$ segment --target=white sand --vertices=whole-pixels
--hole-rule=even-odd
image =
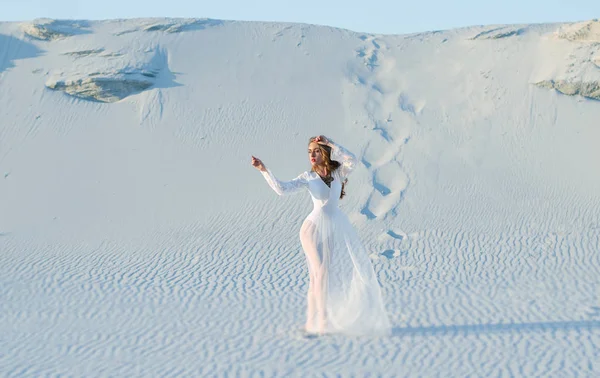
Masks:
[[[594,376],[600,374],[600,101],[590,98],[600,81],[598,21],[570,24],[487,26],[399,36],[370,35],[321,26],[205,20],[140,19],[98,22],[41,20],[30,23],[0,23],[0,376],[72,375],[77,376],[295,376],[309,374],[399,376]],[[303,324],[308,276],[298,237],[299,224],[312,208],[308,194],[278,198],[250,163],[250,154],[260,157],[280,179],[291,179],[309,167],[305,149],[310,135],[326,134],[355,153],[363,162],[351,176],[342,205],[371,253],[395,331],[389,338],[325,337],[305,340],[297,330]]]

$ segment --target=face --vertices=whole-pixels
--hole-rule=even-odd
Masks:
[[[324,160],[321,150],[319,146],[316,142],[311,142],[308,147],[308,154],[309,160],[312,166],[321,165],[323,164]]]

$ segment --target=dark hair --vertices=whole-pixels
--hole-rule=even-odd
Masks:
[[[341,166],[341,163],[337,161],[331,160],[330,155],[331,157],[331,147],[327,145],[319,143],[314,140],[317,137],[311,137],[309,140],[309,145],[313,142],[317,143],[322,154],[324,158],[324,164],[323,164],[326,168],[329,176]],[[345,195],[345,185],[349,179],[346,178],[342,183],[342,187],[340,195],[341,200]],[[310,170],[314,171],[314,165]]]

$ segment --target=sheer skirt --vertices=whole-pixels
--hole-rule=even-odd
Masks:
[[[309,271],[309,286],[307,296],[306,331],[313,333],[336,333],[359,334],[388,333],[391,327],[383,302],[379,285],[369,257],[356,232],[345,214],[338,207],[327,210],[319,209],[312,213],[303,223],[299,235]]]

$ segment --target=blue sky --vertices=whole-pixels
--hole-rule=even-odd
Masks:
[[[149,17],[203,17],[232,20],[277,21],[310,23],[340,27],[362,32],[397,34],[424,31],[449,29],[462,26],[500,24],[581,21],[600,17],[600,0],[426,0],[398,1],[386,0],[305,0],[297,1],[275,0],[212,0],[208,1],[176,0],[104,0],[100,1],[76,0],[0,0],[0,21],[20,21],[43,17],[69,19],[103,19]]]

